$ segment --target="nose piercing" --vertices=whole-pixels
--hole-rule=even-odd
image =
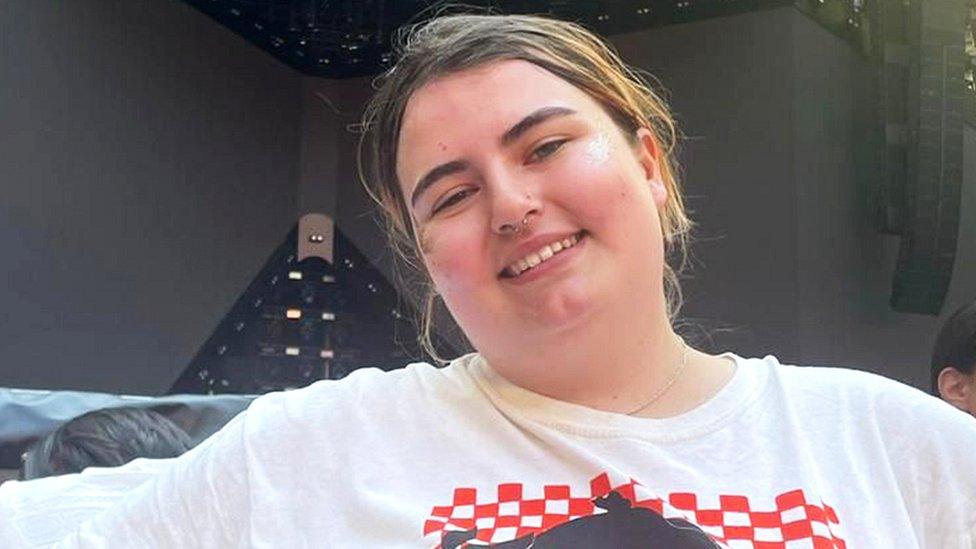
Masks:
[[[519,224],[504,223],[499,229],[500,232],[505,233],[511,233],[518,234],[528,225],[529,221],[529,214],[527,213],[522,219]]]

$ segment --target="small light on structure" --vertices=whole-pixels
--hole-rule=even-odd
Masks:
[[[335,320],[335,314],[331,312],[323,312],[321,316],[322,320],[333,321]]]
[[[309,242],[316,243],[323,243],[325,239],[324,235],[318,234],[313,234],[309,236]]]
[[[235,8],[231,8],[229,11],[230,13],[236,17],[238,17],[241,15],[241,11],[239,9]]]
[[[302,280],[302,273],[299,271],[290,271],[288,277],[289,275],[289,279],[294,280]]]
[[[261,23],[255,22],[254,25],[255,29],[259,30],[263,30],[264,28],[264,27]]]
[[[286,355],[291,356],[298,356],[300,353],[300,349],[297,347],[286,347],[285,352]]]
[[[300,319],[302,315],[302,311],[299,309],[288,309],[286,312],[286,317],[289,319]]]
[[[334,358],[334,351],[330,349],[324,349],[320,351],[320,357],[323,358],[329,359]]]
[[[335,281],[335,277],[331,275],[323,275],[321,280],[325,283],[334,283]]]
[[[326,58],[320,58],[316,61],[321,65],[326,65],[330,63],[330,59]]]

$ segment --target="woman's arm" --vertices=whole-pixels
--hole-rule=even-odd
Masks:
[[[247,528],[250,505],[245,437],[246,412],[236,417],[220,431],[189,452],[174,460],[153,479],[142,484],[118,503],[100,513],[55,545],[64,548],[175,547],[234,547],[247,541]]]
[[[135,460],[123,466],[110,468],[91,467],[80,473],[57,476],[28,481],[8,481],[0,486],[0,547],[45,547],[60,540],[102,511],[116,504],[141,485],[151,480],[172,463],[173,459],[143,459]]]

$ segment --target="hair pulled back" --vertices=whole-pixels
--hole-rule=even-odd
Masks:
[[[412,94],[434,79],[491,62],[509,60],[520,60],[532,63],[567,81],[591,96],[602,106],[624,134],[635,141],[637,129],[648,128],[653,134],[659,149],[659,169],[669,197],[660,212],[664,240],[669,262],[664,265],[664,287],[669,317],[673,321],[682,302],[678,276],[687,259],[688,236],[692,223],[686,212],[678,178],[676,159],[678,132],[668,106],[639,73],[625,64],[608,44],[581,26],[570,22],[530,15],[502,15],[458,14],[443,16],[400,30],[394,39],[395,66],[374,81],[375,92],[364,113],[359,151],[359,173],[367,191],[383,212],[389,240],[395,253],[407,268],[421,275],[423,298],[420,326],[422,348],[436,360],[441,361],[431,341],[431,328],[437,294],[422,260],[411,215],[396,175],[397,147],[405,109]]]

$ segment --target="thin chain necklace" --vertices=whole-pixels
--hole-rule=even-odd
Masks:
[[[662,397],[674,384],[677,380],[687,364],[688,360],[688,347],[682,337],[678,336],[683,348],[682,355],[682,361],[675,369],[669,380],[647,401],[631,411],[626,413],[626,415],[634,415],[649,407]]]

